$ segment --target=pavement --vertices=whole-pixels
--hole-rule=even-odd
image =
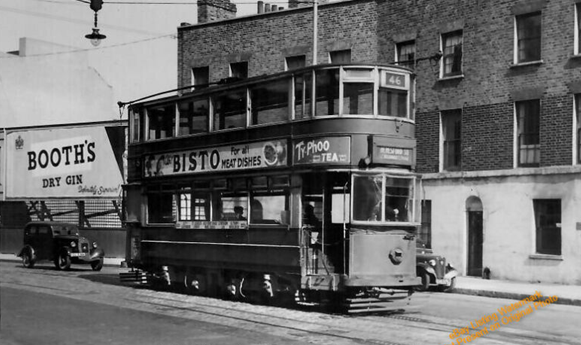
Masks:
[[[577,285],[569,285],[542,283],[535,283],[504,280],[485,279],[474,277],[457,276],[456,286],[452,292],[453,293],[474,295],[498,298],[504,298],[521,300],[538,292],[543,296],[543,302],[546,298],[556,296],[558,300],[552,303],[567,305],[581,306],[581,286]]]
[[[475,277],[458,276],[455,288],[450,293],[464,294],[497,298],[502,298],[520,300],[535,294],[538,292],[544,297],[541,300],[556,296],[557,300],[551,303],[567,305],[581,306],[581,286],[577,285],[569,285],[525,282],[504,280],[486,279]],[[108,266],[124,268],[126,265],[124,258],[105,258],[104,265]],[[0,253],[0,261],[20,261],[21,259],[14,254]]]

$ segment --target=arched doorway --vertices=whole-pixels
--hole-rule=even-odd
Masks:
[[[467,274],[469,276],[482,276],[483,262],[483,207],[480,198],[471,195],[466,201],[468,241]]]

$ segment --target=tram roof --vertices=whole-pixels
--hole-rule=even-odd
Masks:
[[[154,98],[170,93],[190,89],[196,85],[190,85],[175,89],[163,91],[158,93],[143,97],[139,99],[129,102],[118,102],[119,106],[128,105],[131,107],[136,107],[145,106],[175,101],[185,98],[193,97],[210,93],[224,91],[245,85],[268,81],[283,77],[302,73],[311,70],[317,70],[344,67],[355,68],[373,68],[377,67],[386,68],[391,68],[408,72],[414,74],[413,70],[406,67],[393,64],[386,64],[376,63],[372,64],[358,63],[344,63],[340,64],[323,64],[313,65],[291,70],[265,75],[265,74],[244,79],[230,78],[224,78],[216,82],[210,83],[205,88],[181,94],[166,96],[167,97]]]

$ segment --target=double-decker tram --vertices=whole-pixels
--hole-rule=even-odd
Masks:
[[[130,140],[128,151],[128,183],[125,187],[128,243],[127,258],[128,265],[167,285],[180,287],[191,293],[272,304],[298,301],[308,303],[329,303],[349,311],[398,309],[408,302],[414,286],[420,284],[416,274],[415,236],[419,221],[419,177],[415,174],[414,75],[409,69],[388,65],[349,64],[345,65],[320,65],[201,88],[179,95],[133,103],[129,108]]]

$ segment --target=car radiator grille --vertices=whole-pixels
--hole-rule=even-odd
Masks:
[[[88,243],[82,243],[81,248],[82,252],[87,252],[89,251],[89,247]]]

